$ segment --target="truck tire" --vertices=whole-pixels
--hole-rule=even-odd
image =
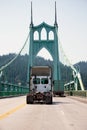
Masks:
[[[52,96],[47,96],[46,99],[46,104],[52,104]]]
[[[26,103],[29,104],[29,100],[27,95],[26,99]]]
[[[33,104],[33,97],[31,96],[27,96],[26,101],[27,104]]]

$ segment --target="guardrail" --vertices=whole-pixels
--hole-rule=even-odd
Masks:
[[[76,91],[66,91],[64,92],[66,96],[76,96],[83,97],[87,97],[87,90],[82,91],[80,90]]]
[[[25,86],[24,88],[24,86],[20,86],[13,84],[1,82],[0,85],[0,98],[5,97],[18,96],[25,95],[29,92],[29,88]]]

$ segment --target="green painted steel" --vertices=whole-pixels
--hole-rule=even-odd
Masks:
[[[38,26],[34,26],[33,22],[33,18],[32,14],[33,16],[32,5],[32,1],[31,3],[31,17],[30,32],[30,39],[29,44],[30,42],[29,51],[29,57],[28,72],[28,81],[29,83],[30,75],[30,69],[33,65],[34,67],[34,60],[39,51],[43,48],[45,48],[49,52],[53,59],[53,74],[54,88],[54,92],[64,92],[64,88],[63,83],[61,80],[60,69],[59,54],[58,39],[58,31],[57,16],[56,5],[56,1],[55,4],[55,21],[54,26],[51,26],[44,22],[43,22],[39,25]],[[52,34],[52,37],[50,37],[50,34]],[[43,32],[44,29],[44,34]],[[37,37],[34,36],[36,35]],[[43,37],[44,35],[44,39]]]
[[[76,91],[80,90],[84,91],[84,88],[83,90],[80,83],[81,79],[79,81],[80,75],[79,76],[79,77],[78,79],[78,74],[79,74],[81,74],[77,72],[79,71],[76,72],[76,74],[74,71],[73,81],[71,81],[68,83],[64,85],[64,90],[66,91],[70,91],[75,90]]]
[[[54,91],[56,92],[60,91],[64,91],[64,89],[63,85],[60,84],[62,84],[60,72],[60,68],[59,55],[58,38],[57,32],[58,34],[58,28],[57,24],[54,24],[54,26],[51,26],[44,22],[39,25],[37,26],[32,25],[34,24],[30,24],[30,39],[29,43],[30,41],[29,54],[29,62],[28,69],[29,67],[28,74],[28,83],[29,81],[30,76],[29,73],[30,67],[34,66],[34,60],[39,51],[43,48],[45,48],[49,52],[53,59],[53,73],[54,87]],[[54,34],[53,35],[52,39],[50,39],[50,33]],[[44,31],[45,34],[42,35],[43,29]],[[42,39],[42,36],[45,35],[45,38]],[[35,34],[37,34],[36,40],[35,38]]]
[[[25,95],[29,92],[29,88],[28,88],[24,86],[20,86],[13,84],[1,82],[0,85],[0,99],[1,97],[5,97],[14,96]]]

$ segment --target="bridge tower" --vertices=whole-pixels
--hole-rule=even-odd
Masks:
[[[53,87],[54,93],[60,94],[60,95],[64,93],[64,89],[62,84],[61,86],[61,80],[60,69],[59,54],[58,39],[58,30],[57,17],[56,2],[55,3],[55,21],[53,26],[48,25],[47,23],[43,22],[39,25],[38,26],[34,26],[33,21],[32,3],[31,1],[31,16],[30,31],[30,39],[29,43],[30,41],[29,52],[29,57],[28,72],[28,80],[29,78],[29,73],[30,67],[34,66],[34,60],[39,51],[43,48],[47,49],[48,51],[51,55],[53,59],[53,77],[54,89]],[[43,37],[43,33],[42,35],[43,29],[45,33],[44,36],[44,40]],[[36,36],[38,37],[35,37]]]

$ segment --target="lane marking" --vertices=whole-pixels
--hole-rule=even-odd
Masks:
[[[26,103],[25,103],[23,104],[22,104],[10,110],[5,113],[0,115],[0,120],[1,120],[7,117],[18,110],[24,107],[25,105],[26,107]]]

